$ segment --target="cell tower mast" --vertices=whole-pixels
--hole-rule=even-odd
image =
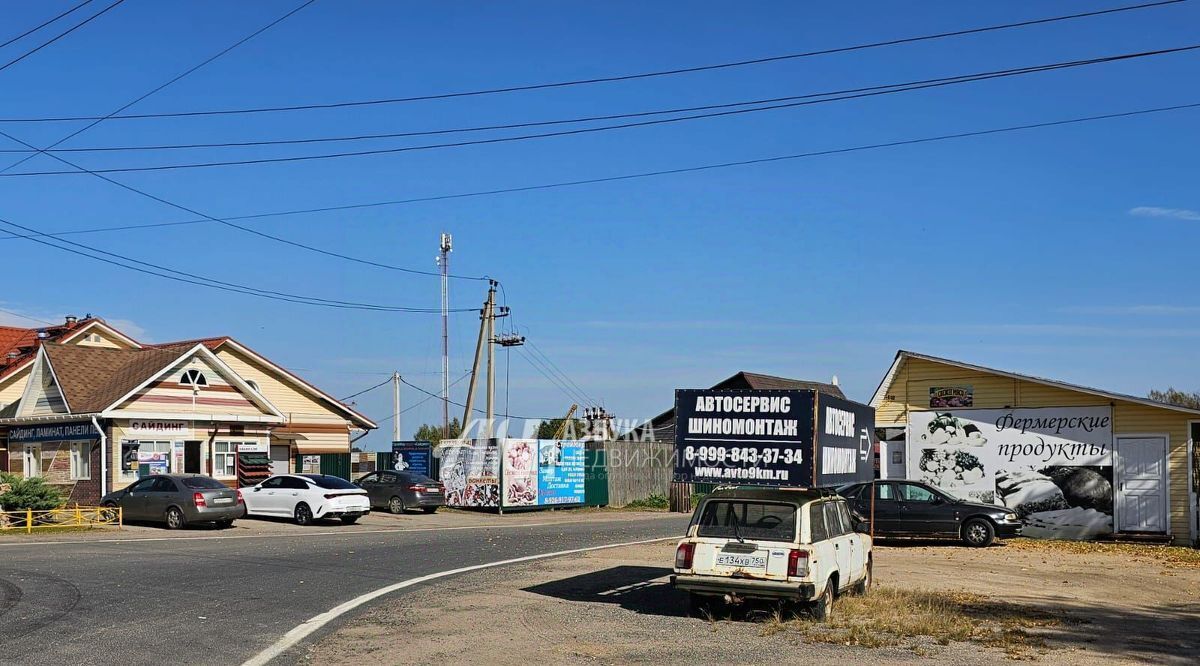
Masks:
[[[442,405],[443,427],[442,434],[443,438],[450,438],[449,403],[450,372],[449,349],[449,303],[448,294],[449,256],[452,249],[452,236],[448,233],[442,233],[440,237],[439,253],[437,261],[441,274],[441,306],[442,328]]]

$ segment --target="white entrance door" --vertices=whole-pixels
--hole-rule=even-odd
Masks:
[[[1118,524],[1118,532],[1167,532],[1167,479],[1166,474],[1167,440],[1160,436],[1117,437],[1116,493]]]
[[[270,445],[270,471],[272,475],[288,474],[292,471],[289,466],[290,450],[290,446],[286,445]]]

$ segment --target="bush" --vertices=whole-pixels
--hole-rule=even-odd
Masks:
[[[65,500],[60,490],[53,486],[46,484],[44,478],[36,477],[27,479],[20,476],[4,473],[0,473],[0,489],[6,488],[6,492],[0,493],[0,508],[7,511],[14,511],[30,509],[35,510],[45,510],[54,509],[62,506]]]
[[[669,508],[669,500],[665,495],[659,494],[653,494],[648,497],[643,499],[635,500],[627,504],[624,508],[631,509],[643,509],[664,510]]]

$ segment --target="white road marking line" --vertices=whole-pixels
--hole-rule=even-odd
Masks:
[[[0,549],[23,546],[48,545],[75,545],[174,541],[192,541],[310,537],[315,536],[348,536],[368,534],[385,534],[417,532],[487,529],[507,529],[529,527],[572,525],[594,523],[623,522],[627,521],[560,521],[556,522],[453,526],[414,528],[395,528],[370,530],[337,531],[315,532],[299,530],[289,533],[246,535],[221,535],[194,537],[177,536],[171,537],[141,537],[102,539],[61,540],[0,543]]]
[[[581,548],[526,556],[438,572],[405,580],[356,597],[310,619],[289,631],[280,639],[270,646],[244,662],[241,666],[264,666],[314,633],[335,619],[373,600],[396,591],[433,580],[478,570],[579,553],[666,541],[677,540],[678,536],[667,537]]]

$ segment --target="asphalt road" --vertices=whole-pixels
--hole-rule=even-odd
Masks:
[[[38,545],[0,543],[0,664],[111,664],[160,666],[165,663],[236,665],[270,645],[296,625],[347,600],[398,581],[435,572],[533,554],[682,534],[687,516],[626,517],[615,513],[614,518],[513,528],[493,527],[407,532],[377,533],[315,529],[313,536],[152,540],[116,542],[70,541]],[[274,660],[278,664],[296,663],[308,642]],[[316,639],[340,625],[337,621],[311,638]],[[536,562],[511,566],[539,566]]]

